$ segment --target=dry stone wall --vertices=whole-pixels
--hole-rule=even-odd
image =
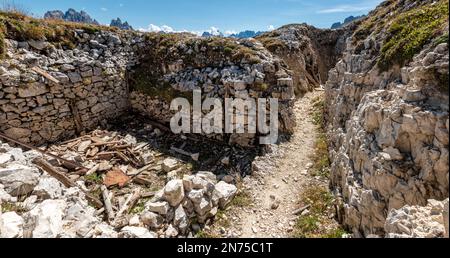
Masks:
[[[102,121],[116,117],[128,109],[128,91],[126,77],[127,67],[133,65],[136,59],[134,53],[143,39],[137,34],[118,34],[113,32],[103,31],[89,34],[81,30],[75,30],[77,42],[77,47],[72,50],[59,49],[45,41],[36,41],[20,42],[10,39],[6,40],[7,50],[6,57],[0,63],[0,131],[16,139],[36,144],[40,144],[74,136],[77,131],[93,129]],[[44,76],[32,69],[36,66],[52,77]]]
[[[173,98],[180,96],[192,99],[192,90],[201,89],[203,100],[207,97],[230,98],[236,97],[243,98],[273,97],[280,99],[281,129],[284,133],[292,131],[293,125],[289,114],[294,96],[292,80],[287,70],[278,58],[274,57],[259,43],[253,40],[246,40],[226,42],[235,50],[224,49],[212,39],[204,46],[199,47],[205,40],[192,35],[157,35],[123,31],[99,31],[90,34],[81,30],[75,30],[76,48],[72,50],[63,50],[46,41],[16,41],[12,39],[6,39],[6,58],[0,62],[0,131],[16,139],[26,142],[37,144],[54,141],[74,136],[77,132],[92,129],[108,120],[116,118],[131,108],[153,120],[167,124],[175,112],[170,111],[170,103]],[[252,145],[255,141],[255,134],[232,135],[230,138],[221,134],[211,136],[221,140],[231,138],[229,142],[247,146]],[[165,40],[173,38],[172,47],[163,46]],[[227,51],[234,51],[233,59],[224,56]],[[35,71],[35,67],[44,72]]]
[[[246,100],[253,99],[256,105],[259,98],[269,99],[274,98],[279,100],[280,126],[280,132],[289,133],[293,128],[293,122],[289,113],[295,97],[292,77],[283,62],[264,48],[262,44],[253,39],[240,40],[216,38],[200,38],[189,35],[181,37],[167,36],[163,38],[149,38],[148,49],[143,54],[141,64],[137,65],[131,75],[134,79],[129,83],[132,90],[130,97],[132,107],[148,117],[168,124],[176,111],[170,111],[170,101],[180,96],[190,101],[192,111],[193,90],[200,90],[202,94],[201,100],[202,102],[207,98],[219,99],[222,104],[222,111],[225,111],[225,98]],[[202,133],[217,140],[244,146],[255,146],[257,133],[248,132],[248,123],[244,125],[247,133],[243,134],[232,133],[227,135],[224,131],[225,125],[225,117],[223,113],[221,122],[222,126],[222,133],[208,134]],[[164,60],[159,59],[161,50],[164,52]],[[206,115],[210,112],[206,110],[202,113]],[[239,113],[235,109],[234,114]]]

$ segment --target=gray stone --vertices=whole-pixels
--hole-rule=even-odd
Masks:
[[[0,168],[0,183],[4,185],[4,188],[7,193],[13,196],[22,196],[32,192],[34,188],[38,183],[39,173],[36,168],[32,168],[25,166],[16,164],[12,164],[6,168]]]
[[[63,192],[63,187],[59,181],[52,177],[40,177],[38,185],[34,188],[33,193],[33,194],[43,199],[57,199],[61,197]]]
[[[157,234],[153,232],[151,232],[147,229],[142,227],[138,227],[126,226],[128,227],[124,227],[121,231],[123,233],[128,237],[131,238],[135,238],[150,239],[157,238]]]
[[[23,226],[24,222],[22,218],[14,212],[9,212],[2,214],[0,212],[0,238],[18,238],[22,237],[23,233]]]
[[[168,238],[173,238],[177,237],[179,233],[176,229],[176,228],[171,225],[169,225],[169,226],[165,232],[165,237]]]
[[[49,43],[45,41],[31,40],[29,40],[28,43],[29,45],[37,50],[42,50],[48,47],[49,45]]]
[[[179,205],[179,207],[175,209],[174,224],[180,231],[180,232],[185,233],[189,226],[189,219],[182,205]]]
[[[140,220],[147,226],[153,229],[158,229],[162,227],[163,223],[163,218],[159,215],[155,213],[151,212],[146,212],[141,215],[140,216]]]
[[[163,161],[162,167],[164,171],[164,172],[168,173],[176,169],[179,165],[177,160],[172,158],[168,158]]]
[[[44,84],[36,82],[34,83],[25,84],[25,85],[18,88],[18,93],[19,97],[24,98],[32,97],[44,94],[48,92],[46,87],[45,84]]]
[[[184,198],[185,194],[182,180],[173,180],[169,182],[168,182],[164,189],[164,193],[163,198],[173,207],[175,207],[179,205]]]
[[[34,221],[34,228],[32,234],[33,238],[57,238],[63,231],[63,218],[65,211],[67,205],[65,201],[61,200],[45,200],[45,201],[36,206],[34,209],[29,212],[30,217],[29,220]]]
[[[77,83],[82,81],[82,78],[80,74],[75,72],[69,72],[68,75],[69,78],[72,83]]]
[[[149,202],[146,205],[146,209],[147,207],[148,211],[156,213],[162,215],[166,215],[168,212],[170,208],[170,205],[166,202]]]
[[[230,203],[235,196],[237,192],[237,190],[236,186],[227,183],[223,181],[222,181],[215,185],[215,189],[213,194],[219,201],[219,206],[222,210],[223,209]]]

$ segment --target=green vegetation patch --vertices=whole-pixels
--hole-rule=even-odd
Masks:
[[[92,34],[102,30],[117,31],[117,28],[96,25],[68,22],[60,20],[56,20],[38,19],[27,16],[19,12],[8,12],[0,11],[0,56],[4,56],[5,50],[4,39],[7,38],[13,39],[18,41],[39,40],[46,40],[55,44],[59,44],[62,48],[73,49],[75,46],[75,36],[73,32],[74,29],[81,29],[88,34]]]
[[[315,148],[314,155],[311,157],[313,162],[313,166],[311,174],[314,176],[320,176],[328,179],[330,172],[330,162],[328,150],[328,143],[327,138],[325,132],[325,121],[324,117],[325,109],[325,102],[320,98],[316,98],[318,99],[313,100],[313,108],[312,115],[313,123],[317,126],[318,130],[318,134],[317,139],[315,144]]]
[[[20,215],[21,214],[25,213],[26,211],[23,207],[17,204],[12,203],[8,202],[2,202],[1,205],[1,209],[2,213],[11,212],[15,212]]]
[[[381,70],[387,70],[393,65],[397,64],[402,66],[412,59],[414,55],[418,53],[422,49],[424,45],[428,43],[434,38],[438,37],[442,30],[443,25],[448,22],[448,17],[449,13],[448,6],[448,0],[442,0],[436,3],[418,7],[394,17],[387,29],[388,36],[383,45],[380,58],[378,61],[378,65]]]
[[[244,190],[239,190],[239,191],[229,205],[231,206],[240,207],[247,207],[252,205],[253,203],[253,199],[249,192]]]
[[[309,213],[302,215],[298,218],[294,228],[293,236],[299,238],[342,238],[346,231],[344,230],[329,218],[330,210],[333,210],[334,199],[329,190],[321,186],[308,186],[302,194],[301,196],[303,204],[309,206]]]
[[[272,52],[276,52],[278,49],[282,49],[286,46],[283,41],[280,40],[279,37],[280,36],[278,32],[274,31],[275,32],[271,32],[263,34],[255,38],[257,39],[263,44],[265,48]]]

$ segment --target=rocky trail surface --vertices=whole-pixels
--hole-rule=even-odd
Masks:
[[[307,94],[296,102],[294,109],[295,118],[297,125],[291,138],[277,146],[271,146],[271,152],[256,159],[253,164],[254,175],[244,178],[240,189],[241,194],[237,196],[233,206],[229,208],[218,222],[212,227],[212,236],[222,235],[220,236],[250,238],[291,237],[299,214],[294,214],[302,208],[300,197],[304,189],[312,185],[327,187],[327,181],[323,178],[312,176],[310,172],[313,164],[311,159],[315,149],[315,144],[318,134],[317,126],[313,122],[312,114],[314,102],[323,97],[323,92],[318,90]]]

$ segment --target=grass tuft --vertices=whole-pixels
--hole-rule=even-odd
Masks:
[[[312,118],[313,122],[318,128],[318,134],[317,139],[315,144],[315,148],[314,155],[312,155],[313,166],[311,174],[314,176],[320,176],[328,179],[330,172],[330,162],[328,150],[328,143],[327,138],[325,132],[325,121],[324,117],[325,109],[325,102],[321,98],[317,98],[313,101],[313,105]]]

